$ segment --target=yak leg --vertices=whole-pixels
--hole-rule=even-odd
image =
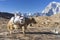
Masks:
[[[24,26],[25,32],[27,28],[27,25]]]
[[[8,25],[7,28],[10,34],[11,34],[13,29],[13,25]]]
[[[11,24],[10,29],[10,34],[12,34],[13,26]]]
[[[25,29],[23,25],[22,28],[23,34],[25,34]]]
[[[23,33],[24,35],[27,28],[27,25],[26,25],[22,26],[22,28]]]

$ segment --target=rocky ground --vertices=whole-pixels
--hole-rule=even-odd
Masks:
[[[9,33],[6,27],[6,25],[8,21],[8,19],[0,18],[0,40],[60,40],[60,24],[59,15],[58,18],[56,15],[49,17],[36,17],[35,20],[37,20],[37,24],[33,24],[32,27],[28,27],[27,31],[26,29],[26,33],[25,37],[19,29],[14,32],[15,33],[9,34]],[[56,28],[59,32],[59,34],[57,34],[53,33],[53,29],[54,31]],[[57,20],[58,20],[58,21],[57,22]]]

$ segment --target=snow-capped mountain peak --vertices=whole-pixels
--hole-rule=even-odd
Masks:
[[[60,3],[58,2],[51,2],[51,3],[47,5],[47,7],[41,12],[44,13],[48,16],[50,16],[57,13],[60,13]]]

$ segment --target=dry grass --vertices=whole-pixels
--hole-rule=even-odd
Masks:
[[[15,33],[12,33],[12,34],[8,34],[8,32],[6,27],[6,25],[9,19],[0,18],[0,40],[60,40],[60,34],[59,35],[55,35],[55,34],[51,33],[51,30],[53,30],[58,27],[58,29],[60,31],[59,28],[60,28],[60,18],[59,18],[59,15],[56,16],[55,14],[54,16],[48,17],[47,16],[34,17],[35,20],[36,20],[37,24],[34,24],[32,25],[33,27],[31,27],[26,30],[26,35],[24,36],[21,31],[21,33],[19,29],[15,31]],[[8,35],[7,34],[8,34]]]

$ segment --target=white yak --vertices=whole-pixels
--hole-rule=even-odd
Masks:
[[[25,27],[24,22],[25,24],[25,18],[23,17],[21,17],[17,15],[14,16],[16,17],[12,17],[9,21],[7,25],[7,28],[10,32],[11,33],[13,29],[15,29],[19,28],[19,25],[20,27],[24,25]],[[22,27],[23,32],[24,34],[24,27]]]
[[[33,19],[35,18],[27,18],[16,15],[14,16],[16,17],[12,17],[9,21],[7,25],[7,29],[11,32],[9,33],[12,33],[12,30],[15,29],[22,28],[23,34],[25,34],[25,29],[27,29],[27,26],[32,23],[36,24],[35,23],[37,22]]]

